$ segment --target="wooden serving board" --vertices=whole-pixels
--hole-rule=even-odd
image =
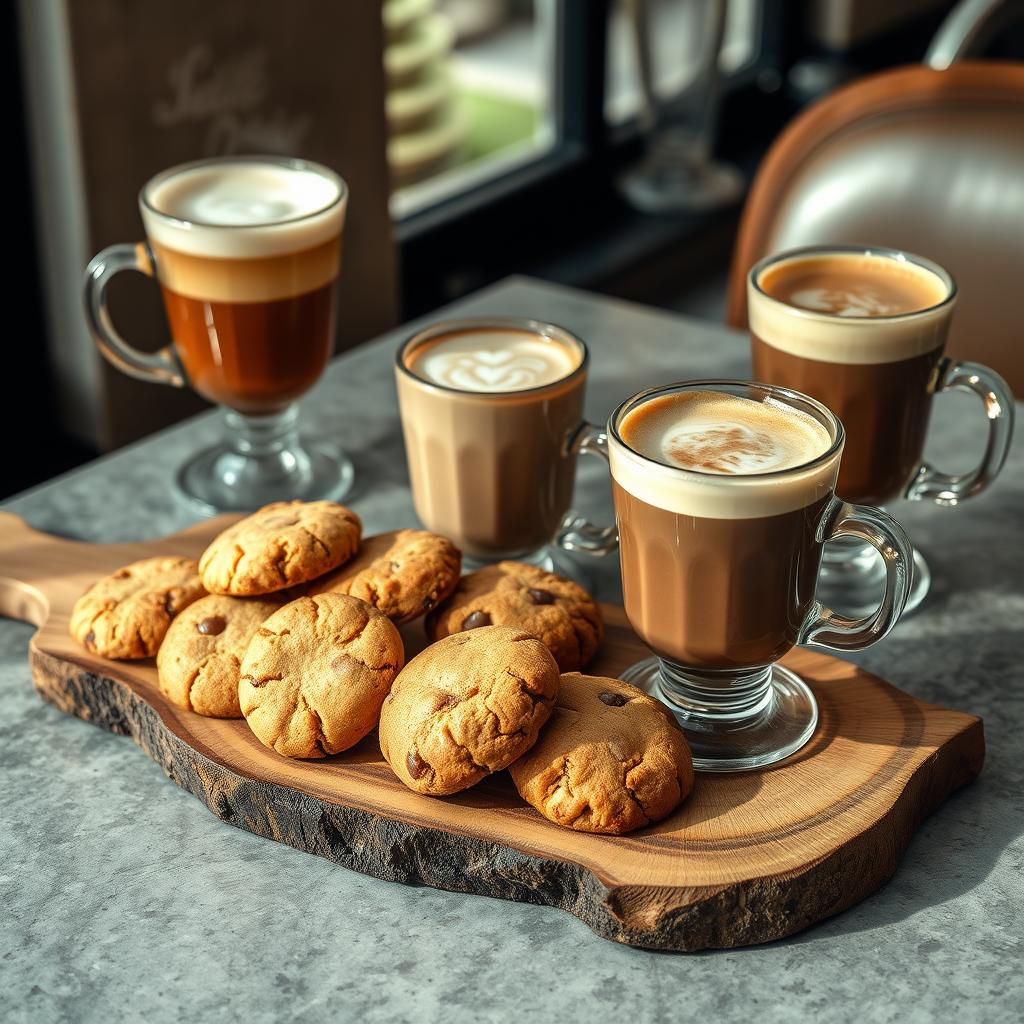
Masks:
[[[161,553],[197,555],[230,518],[204,522],[170,539],[104,546],[67,541],[33,531],[14,516],[0,513],[0,612],[38,625],[28,655],[39,694],[62,711],[131,737],[171,778],[230,824],[384,879],[560,907],[576,915],[603,937],[642,947],[687,950],[758,943],[792,934],[861,900],[889,878],[917,825],[953,791],[978,775],[985,755],[982,722],[976,717],[921,702],[850,664],[812,651],[796,650],[785,661],[813,687],[822,710],[818,732],[806,749],[769,771],[698,775],[693,794],[670,819],[626,837],[601,837],[572,832],[549,823],[519,799],[505,772],[451,798],[433,799],[405,790],[382,759],[374,734],[348,753],[323,762],[293,762],[260,745],[243,721],[209,720],[171,705],[159,693],[153,662],[108,662],[81,649],[66,633],[72,602],[93,580],[132,560]],[[608,636],[592,673],[614,675],[647,653],[618,607],[605,606]],[[405,631],[411,647],[419,642],[419,623]]]

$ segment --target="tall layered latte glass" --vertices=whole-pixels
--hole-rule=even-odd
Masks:
[[[551,566],[557,561],[558,548],[602,554],[615,549],[615,527],[599,528],[570,512],[577,454],[601,451],[602,432],[581,420],[589,356],[585,344],[563,328],[528,320],[493,318],[442,322],[414,335],[399,349],[396,366],[397,389],[414,503],[418,517],[428,528],[451,538],[477,563],[512,557]]]
[[[155,176],[142,190],[138,201],[148,241],[109,247],[90,262],[85,281],[86,312],[98,347],[113,364],[132,376],[176,386],[187,385],[225,409],[226,441],[187,463],[178,478],[185,492],[207,509],[251,508],[279,498],[339,497],[351,483],[351,464],[333,445],[299,441],[295,400],[312,387],[326,367],[334,342],[336,288],[347,199],[346,183],[328,168],[305,161],[272,157],[230,157],[180,165]],[[140,271],[159,280],[173,345],[154,354],[134,350],[115,330],[105,302],[108,279],[126,269]]]
[[[754,378],[810,394],[839,415],[848,436],[837,488],[841,496],[860,502],[888,503],[899,497],[954,505],[980,492],[995,478],[1005,460],[1012,433],[1013,399],[1006,383],[988,367],[945,359],[944,349],[956,300],[956,283],[942,267],[920,257],[890,249],[855,247],[817,247],[783,253],[760,262],[749,272],[748,300]],[[935,392],[964,389],[978,394],[985,405],[988,441],[982,461],[974,471],[959,475],[945,474],[923,461],[923,451]],[[827,599],[843,610],[859,610],[876,600],[883,569],[864,545],[844,542],[826,550],[822,587]],[[926,593],[930,576],[925,561],[915,553],[915,584],[907,607],[916,608]]]
[[[694,381],[657,388],[628,399],[612,414],[607,433],[620,551],[625,608],[631,624],[656,655],[621,675],[655,694],[675,712],[688,737],[697,767],[707,770],[739,770],[772,763],[800,749],[812,735],[818,718],[814,697],[804,681],[777,661],[797,644],[813,643],[839,650],[859,650],[882,639],[899,618],[908,594],[911,548],[900,525],[878,509],[848,504],[834,496],[843,458],[844,434],[840,421],[821,404],[790,390],[737,381]],[[872,613],[858,620],[839,617],[816,600],[816,584],[824,540],[843,536],[856,538],[883,553],[887,575],[884,597]]]

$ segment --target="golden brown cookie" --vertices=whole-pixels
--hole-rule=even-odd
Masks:
[[[200,558],[199,569],[203,584],[211,593],[239,596],[255,596],[279,591],[315,578],[335,568],[353,556],[358,548],[362,525],[357,515],[346,507],[330,501],[306,502],[294,501],[270,504],[223,531],[209,546]]]
[[[242,662],[239,695],[241,710],[253,732],[264,744],[291,758],[318,758],[338,753],[355,745],[373,729],[379,718],[381,705],[404,662],[403,644],[397,629],[385,615],[357,598],[337,593],[298,598],[272,615],[254,634]]]
[[[690,792],[694,781],[689,747],[674,717],[660,702],[621,680],[569,673],[562,676],[557,706],[538,742],[509,769],[520,795],[553,823],[584,832],[619,834],[635,830],[668,816]]]
[[[427,631],[433,640],[485,625],[506,625],[520,628],[541,640],[550,649],[563,672],[577,670],[586,666],[596,653],[604,634],[603,620],[597,604],[587,592],[577,584],[558,575],[524,563],[504,561],[464,576],[450,599],[428,618]]]
[[[398,624],[413,620],[431,610],[451,594],[459,580],[461,568],[461,553],[448,539],[425,530],[403,529],[364,539],[357,556],[337,570],[314,582],[309,590],[311,594],[330,592],[349,594],[369,602]]]
[[[552,709],[559,685],[559,671],[551,654],[542,643],[519,628],[494,626],[462,633],[441,640],[417,655],[399,675],[382,709],[379,736],[382,753],[403,783],[413,790],[432,795],[451,794],[475,784],[490,773],[502,769],[532,745]]]
[[[72,610],[69,625],[71,635],[89,651],[114,659],[142,659],[155,654],[175,616],[205,593],[198,577],[196,561],[182,557],[160,556],[135,562],[94,583],[76,602]]]
[[[283,601],[275,596],[263,598],[239,598],[220,595],[207,595],[191,605],[172,622],[156,656],[160,689],[175,705],[208,717],[242,718],[238,694],[241,661],[252,637],[265,620],[282,606]]]

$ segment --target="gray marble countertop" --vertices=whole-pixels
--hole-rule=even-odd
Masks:
[[[1019,1021],[1024,1010],[1024,556],[1024,445],[1020,436],[1003,475],[990,492],[957,510],[904,504],[894,510],[930,559],[935,584],[924,608],[858,661],[918,697],[984,716],[989,756],[980,780],[956,794],[920,828],[894,878],[867,901],[797,936],[762,947],[688,955],[650,953],[605,942],[563,911],[377,881],[228,826],[168,780],[130,741],[65,716],[35,697],[26,658],[30,626],[0,621],[0,764],[2,771],[0,850],[0,1013],[5,1021],[357,1020],[362,1021],[632,1020],[779,1021]],[[584,337],[594,354],[587,413],[599,421],[626,395],[663,380],[749,374],[745,338],[728,329],[515,277],[443,312],[527,315],[561,324]],[[217,435],[213,414],[199,417],[10,500],[5,506],[40,529],[96,542],[166,535],[195,519],[173,496],[172,473],[188,452]],[[339,358],[304,404],[306,422],[315,432],[345,439],[360,480],[351,501],[371,532],[414,523],[394,398],[391,356],[407,328]],[[966,397],[940,397],[928,452],[945,467],[965,468],[980,450],[981,414]],[[577,495],[579,506],[597,520],[611,516],[608,483],[597,460],[582,460]],[[596,571],[601,597],[618,597],[616,563]]]

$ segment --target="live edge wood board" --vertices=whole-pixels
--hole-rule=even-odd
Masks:
[[[373,735],[348,753],[320,762],[291,762],[259,744],[244,722],[206,719],[171,705],[160,695],[153,662],[111,662],[89,654],[70,639],[66,630],[72,603],[91,581],[130,561],[160,553],[197,555],[230,518],[205,522],[169,539],[104,546],[72,542],[35,532],[13,515],[0,513],[0,613],[38,625],[28,656],[40,696],[62,711],[131,738],[174,782],[201,800],[223,821],[382,879],[559,907],[579,917],[602,937],[637,946],[681,951],[759,943],[792,934],[859,901],[890,878],[916,826],[953,791],[978,775],[984,759],[981,719],[919,701],[847,662],[800,649],[785,660],[811,684],[821,708],[819,729],[806,750],[767,771],[720,775],[698,774],[693,794],[670,819],[628,837],[594,837],[553,826],[519,799],[505,772],[454,798],[434,799],[411,793],[390,773]],[[614,675],[646,653],[619,607],[605,606],[608,636],[592,672]],[[419,623],[404,631],[410,648],[421,643]]]

